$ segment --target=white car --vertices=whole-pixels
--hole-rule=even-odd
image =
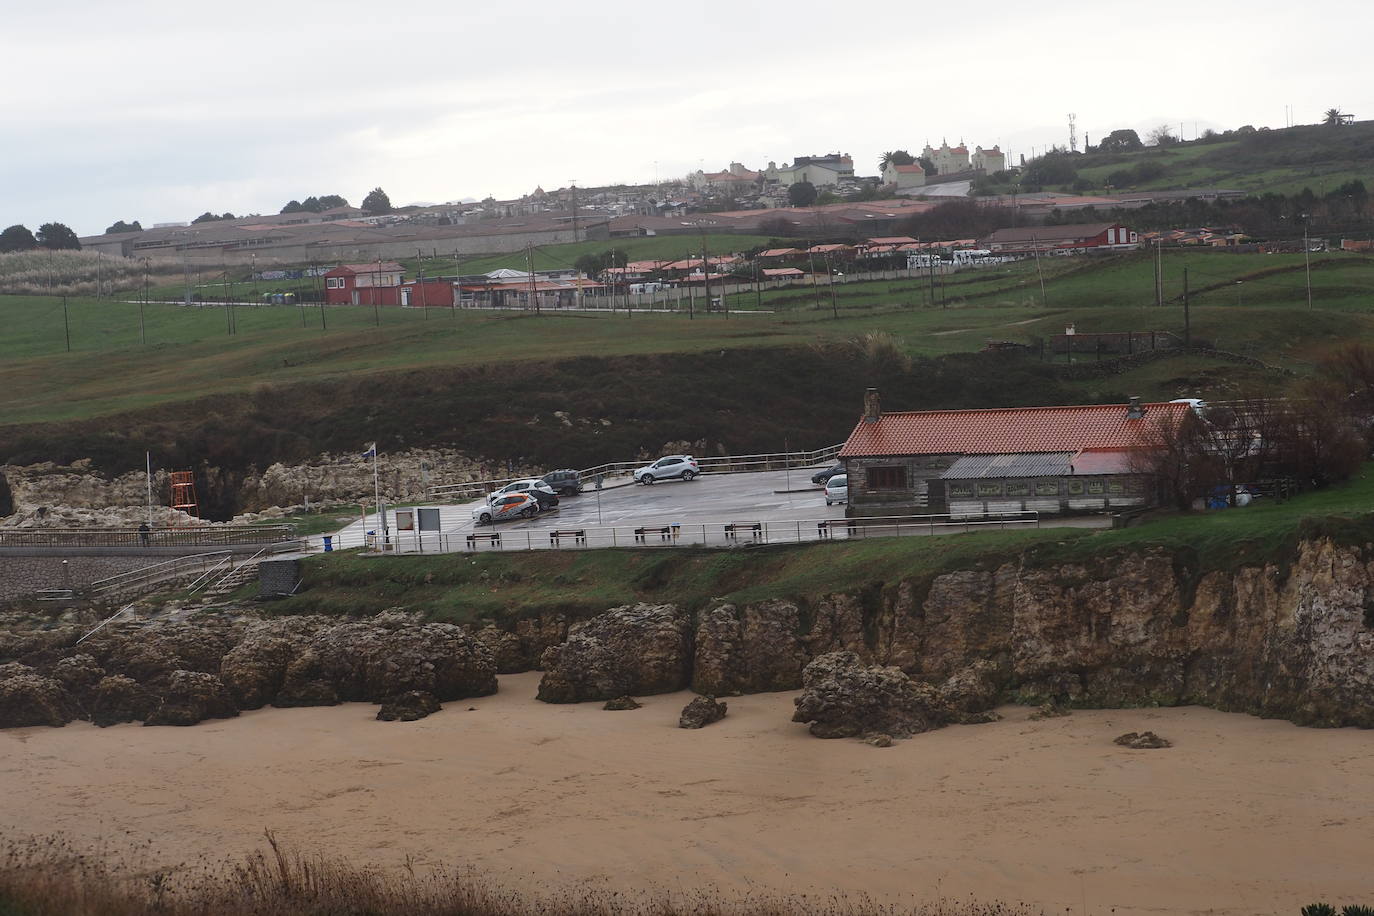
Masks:
[[[677,478],[688,482],[701,473],[696,460],[690,455],[674,455],[661,458],[652,464],[635,470],[632,475],[636,483],[651,485],[658,480]]]
[[[489,503],[494,502],[497,498],[514,493],[520,493],[535,489],[539,490],[549,495],[555,495],[553,488],[541,478],[526,478],[513,481],[489,494],[487,498]]]
[[[839,474],[830,478],[826,483],[824,490],[825,501],[827,506],[837,503],[848,503],[847,474]]]
[[[539,503],[530,493],[512,493],[496,497],[490,504],[476,506],[472,511],[472,518],[478,526],[490,524],[496,521],[503,521],[519,518],[532,518],[539,513]]]

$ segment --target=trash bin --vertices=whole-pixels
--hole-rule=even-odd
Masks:
[[[332,552],[333,550],[332,541],[333,539],[331,535],[325,535],[323,538],[323,550],[326,552]]]

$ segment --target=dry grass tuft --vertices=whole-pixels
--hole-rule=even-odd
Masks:
[[[116,257],[91,251],[38,249],[30,251],[0,254],[0,294],[21,295],[64,295],[74,297],[95,297],[135,293],[143,289],[145,266],[141,259]],[[153,286],[181,275],[181,267],[169,259],[149,259],[147,266],[147,279]]]
[[[828,895],[725,894],[710,889],[673,893],[649,891],[634,893],[578,888],[535,892],[505,888],[481,876],[450,869],[418,870],[412,865],[395,870],[369,868],[286,850],[269,831],[266,835],[266,848],[237,863],[184,863],[174,869],[150,871],[123,864],[120,857],[85,854],[57,837],[9,842],[0,853],[0,916],[289,916],[630,916],[936,916],[1031,916],[1044,911],[1021,905],[948,901],[919,905],[882,904],[864,896]]]

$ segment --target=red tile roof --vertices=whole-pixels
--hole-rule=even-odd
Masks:
[[[1152,436],[1164,418],[1177,422],[1191,409],[1188,404],[1165,403],[1144,405],[1144,418],[1129,420],[1127,405],[1102,405],[901,412],[883,414],[875,424],[860,419],[840,453],[840,458],[874,456],[934,454],[990,454],[1143,448],[1151,444]]]

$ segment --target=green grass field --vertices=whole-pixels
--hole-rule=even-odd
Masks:
[[[262,386],[418,368],[487,365],[509,362],[825,343],[875,331],[893,334],[910,354],[928,356],[980,349],[987,339],[1028,341],[1060,332],[1071,321],[1082,331],[1182,330],[1182,310],[1177,302],[1155,308],[1150,257],[1143,254],[1102,260],[1046,258],[1044,307],[1035,267],[1030,262],[947,277],[940,307],[923,304],[921,279],[841,283],[833,290],[839,318],[833,318],[829,289],[822,289],[819,307],[813,290],[774,290],[764,294],[765,314],[718,315],[646,314],[545,314],[354,307],[191,307],[70,299],[65,312],[60,298],[0,296],[0,317],[8,331],[0,340],[0,424],[81,418]],[[1306,309],[1302,255],[1242,255],[1190,250],[1165,252],[1166,297],[1178,297],[1184,265],[1190,270],[1193,334],[1218,346],[1302,371],[1318,351],[1339,341],[1374,334],[1374,259],[1334,253],[1313,257],[1313,310]],[[1177,366],[1141,369],[1143,381],[1171,379]]]

